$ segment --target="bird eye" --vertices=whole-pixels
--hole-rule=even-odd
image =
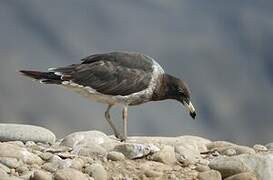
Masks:
[[[183,90],[182,89],[178,89],[178,93],[182,95],[183,94]]]

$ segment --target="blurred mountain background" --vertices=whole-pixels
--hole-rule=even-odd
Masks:
[[[0,122],[33,124],[47,127],[60,137],[75,131],[97,129],[110,134],[110,129],[104,118],[105,105],[92,102],[75,93],[56,86],[45,86],[20,76],[17,71],[21,69],[47,70],[47,68],[76,63],[89,54],[121,50],[142,52],[156,59],[166,71],[187,81],[192,91],[193,102],[197,110],[198,116],[196,121],[192,121],[181,104],[174,101],[154,102],[135,107],[129,108],[129,135],[153,135],[164,136],[193,135],[201,136],[216,140],[226,140],[244,144],[265,143],[273,141],[273,20],[273,1],[243,1],[201,1],[179,0],[168,1],[164,0],[144,0],[140,1],[128,0],[60,0],[56,1],[50,0],[45,1],[39,0],[0,0]],[[121,124],[120,113],[120,108],[116,107],[113,111],[115,122]]]

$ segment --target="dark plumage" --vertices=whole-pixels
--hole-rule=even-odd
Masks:
[[[25,75],[38,80],[42,83],[47,84],[55,84],[64,86],[70,88],[79,93],[96,101],[108,104],[108,107],[105,114],[106,119],[114,131],[115,136],[125,140],[127,136],[127,116],[128,106],[141,104],[150,101],[158,101],[168,99],[174,99],[180,102],[187,107],[193,119],[196,115],[193,105],[190,103],[190,92],[188,87],[185,82],[166,73],[156,61],[149,57],[140,53],[128,52],[110,52],[112,53],[99,54],[95,54],[83,59],[81,64],[73,64],[65,67],[55,68],[50,68],[48,72],[30,71],[22,70],[21,72]],[[124,133],[123,138],[118,132],[111,120],[109,109],[116,104],[123,104]]]

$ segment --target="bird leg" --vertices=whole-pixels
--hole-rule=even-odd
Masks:
[[[127,135],[128,121],[128,107],[126,106],[124,106],[122,110],[123,125],[123,139],[120,140],[125,141],[127,139]]]
[[[107,110],[105,112],[105,117],[107,121],[111,127],[113,131],[116,138],[122,139],[118,131],[114,125],[111,119],[110,112],[110,108],[111,110],[112,105],[108,105]]]

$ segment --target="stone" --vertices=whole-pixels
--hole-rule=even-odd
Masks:
[[[273,166],[273,154],[271,153],[269,154],[257,154],[253,155],[249,154],[243,154],[239,156],[236,157],[236,159],[244,163],[250,170],[250,171],[255,172],[256,176],[257,174],[257,179],[262,180],[264,180],[273,179],[273,170],[272,172]]]
[[[206,145],[207,149],[211,151],[211,150],[224,148],[236,146],[236,144],[225,141],[217,141],[209,143]]]
[[[37,126],[30,125],[16,124],[12,124],[0,123],[0,140],[1,142],[8,141],[20,141],[25,142],[30,141],[46,143],[54,143],[56,138],[54,134],[49,130],[45,128]]]
[[[63,159],[72,158],[74,158],[78,156],[74,154],[72,154],[69,152],[62,152],[55,154],[57,155]]]
[[[52,162],[47,162],[49,163],[44,163],[41,168],[52,173],[56,172],[58,170],[59,166],[59,164],[55,162],[54,163]]]
[[[34,146],[37,144],[33,141],[29,140],[30,141],[25,142],[25,146],[29,147]]]
[[[42,168],[41,165],[35,164],[31,164],[30,167],[30,169],[35,170],[41,169]]]
[[[271,153],[266,153],[264,154],[242,154],[237,156],[227,157],[219,157],[215,159],[212,160],[208,166],[212,169],[219,170],[224,178],[238,174],[246,172],[254,172],[259,180],[264,180],[273,179],[273,154]]]
[[[45,147],[44,152],[57,153],[65,152],[70,151],[73,149],[71,147],[56,145],[54,145],[48,148],[46,148]]]
[[[62,142],[59,144],[62,145],[67,146],[73,148],[73,150],[78,148],[76,147],[84,147],[82,146],[92,147],[95,145],[99,145],[108,151],[109,150],[113,149],[113,148],[117,142],[118,143],[120,142],[116,141],[113,140],[105,134],[99,131],[84,131],[80,132],[76,132],[69,135],[63,138]]]
[[[25,147],[24,143],[21,141],[7,141],[7,143],[16,145],[21,147]]]
[[[198,180],[222,180],[222,178],[220,172],[219,172],[215,170],[210,170],[208,171],[200,172],[198,175]]]
[[[226,148],[228,149],[224,150],[222,154],[228,156],[232,156],[236,155],[236,150],[232,148]]]
[[[140,172],[145,172],[145,170],[157,170],[163,172],[167,171],[171,171],[173,168],[171,166],[164,164],[160,162],[152,161],[144,161],[144,162],[140,164],[139,169],[142,171]]]
[[[159,178],[163,176],[163,173],[162,172],[148,169],[144,171],[145,176],[149,178]]]
[[[175,146],[175,152],[177,153],[185,159],[189,160],[192,163],[190,164],[194,164],[200,161],[202,158],[199,151],[196,149],[192,149],[187,147],[183,145],[179,146]]]
[[[269,143],[264,146],[269,150],[273,150],[273,142],[271,143]]]
[[[75,169],[69,168],[63,168],[65,169],[61,169],[57,170],[55,174],[54,175],[54,180],[88,180],[88,176],[82,173],[82,172]]]
[[[177,146],[181,146],[183,145],[189,149],[194,149],[200,152],[204,152],[207,151],[207,147],[206,145],[212,142],[209,140],[201,137],[193,136],[187,136],[169,137],[146,137],[136,136],[134,137],[128,137],[126,141],[128,143],[150,144],[159,144],[173,146],[173,147]]]
[[[6,173],[10,173],[10,168],[7,166],[1,163],[0,164],[0,169],[5,171]]]
[[[116,145],[113,150],[121,153],[127,157],[128,159],[132,159],[141,158],[146,156],[150,154],[152,154],[160,150],[158,147],[152,144],[146,144],[148,145],[142,144],[126,143],[122,143],[124,144]]]
[[[44,161],[48,161],[53,155],[53,154],[49,152],[47,152],[39,154],[39,157],[43,159]]]
[[[19,166],[16,168],[16,172],[21,173],[21,174],[25,172],[29,171],[29,170],[28,166],[24,164],[24,165]]]
[[[236,154],[238,155],[243,154],[255,154],[255,150],[249,147],[245,146],[237,146],[239,145],[232,147],[236,150]]]
[[[23,180],[23,179],[12,175],[11,176],[7,176],[1,177],[2,179],[0,180]]]
[[[164,145],[162,149],[159,151],[155,153],[151,156],[151,159],[155,161],[164,163],[165,164],[174,164],[176,162],[176,158],[174,150],[174,147],[168,145]]]
[[[23,165],[23,164],[22,160],[19,160],[15,158],[5,157],[0,157],[0,162],[4,165],[10,168],[16,168]]]
[[[67,168],[72,166],[73,165],[75,167],[80,169],[83,166],[83,160],[82,163],[81,161],[82,165],[77,164],[77,166],[75,161],[74,163],[72,159],[62,159],[58,156],[57,155],[53,155],[49,160],[48,162],[43,164],[42,167],[45,170],[50,172],[54,172],[58,169]],[[79,167],[80,165],[81,167]]]
[[[96,180],[107,180],[107,173],[103,166],[102,165],[98,163],[93,163],[95,164],[92,164],[86,167],[85,169],[85,173],[86,173],[91,176]]]
[[[81,170],[82,169],[84,165],[84,161],[83,160],[79,158],[76,158],[72,160],[71,163],[70,168],[75,168],[73,169]]]
[[[208,171],[211,169],[207,166],[203,165],[199,165],[197,166],[196,166],[195,170],[199,172],[203,172]]]
[[[5,170],[1,169],[0,170],[0,177],[2,177],[3,178],[8,176],[7,172]]]
[[[107,154],[107,159],[114,161],[121,161],[125,159],[125,157],[122,153],[114,151],[112,151]]]
[[[106,155],[107,152],[102,146],[95,144],[92,146],[76,146],[72,152],[74,154],[81,156],[86,156],[101,155]]]
[[[253,147],[253,148],[256,152],[267,151],[267,147],[260,144],[255,144]]]
[[[200,159],[200,162],[199,160],[198,164],[203,165],[204,165],[208,166],[209,162],[209,160],[207,159]]]
[[[189,161],[191,160],[185,159],[181,156],[176,156],[176,158],[178,161],[179,162],[180,162],[182,167],[190,167],[188,166],[193,165],[193,162]]]
[[[220,154],[224,155],[231,154],[228,156],[234,155],[245,154],[255,154],[255,150],[251,148],[246,146],[242,146],[228,142],[224,141],[217,141],[207,144],[207,147],[209,151],[215,151],[215,150],[219,152]],[[234,154],[234,150],[237,153],[235,154]]]
[[[38,170],[34,172],[33,175],[30,180],[53,180],[53,177],[51,173],[45,171],[39,170]]]
[[[19,177],[24,180],[30,180],[30,179],[33,175],[33,171],[25,171],[27,172],[23,172]]]
[[[225,179],[226,180],[257,180],[256,175],[254,173],[250,172],[244,172],[246,173],[242,173],[231,176]]]
[[[11,175],[15,176],[19,176],[19,173],[14,170],[16,169],[11,169],[10,174]]]
[[[210,160],[209,166],[210,168],[218,171],[221,172],[222,177],[225,178],[233,175],[236,174],[249,171],[250,170],[243,162],[238,160],[234,158],[226,157],[222,156],[216,158],[211,161]]]
[[[25,148],[21,147],[17,145],[5,143],[0,143],[0,157],[6,157],[15,158],[21,160],[25,163],[30,164],[41,164],[43,163],[42,159],[38,156],[30,152]]]

